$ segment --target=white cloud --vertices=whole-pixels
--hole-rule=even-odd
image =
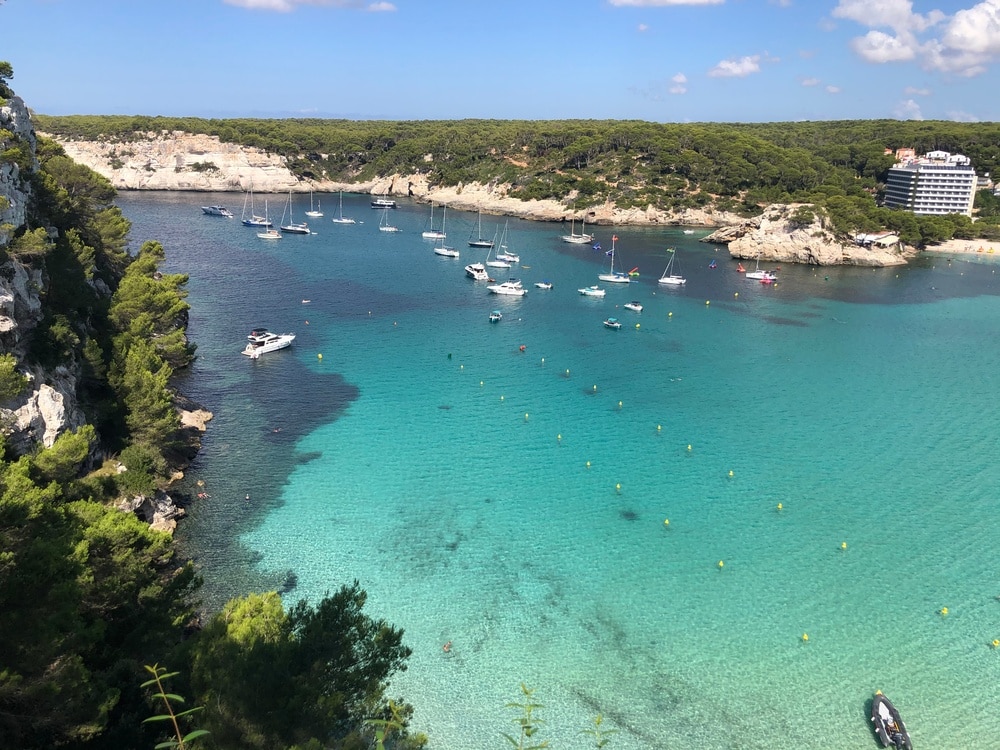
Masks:
[[[707,73],[711,77],[743,77],[760,71],[760,55],[755,55],[751,56],[745,56],[737,60],[722,60],[713,68]]]
[[[790,7],[792,4],[792,0],[769,0],[770,3],[782,7]]]
[[[826,92],[832,94],[838,94],[841,92],[841,88],[837,86],[833,85],[827,85],[825,88]]]
[[[922,120],[924,119],[919,106],[913,99],[908,99],[898,104],[894,111],[894,116],[899,119],[910,120]]]
[[[934,10],[924,16],[913,12],[911,0],[841,0],[832,12],[832,16],[855,21],[870,28],[887,27],[897,32],[906,31],[920,32],[940,22],[946,16],[940,11]]]
[[[818,85],[821,82],[819,78],[812,77],[809,77],[801,79],[801,85],[804,86],[809,87]]]
[[[908,96],[928,96],[933,92],[928,88],[920,88],[909,86],[905,88],[903,93]]]
[[[637,31],[641,33],[645,32],[649,29],[648,25],[644,23],[640,23],[637,27]]]
[[[851,41],[851,45],[857,54],[865,60],[874,63],[880,63],[904,61],[913,59],[917,52],[916,39],[907,33],[896,36],[889,35],[881,31],[873,30],[862,37],[858,37]]]
[[[396,11],[396,7],[393,3],[381,0],[368,4],[363,0],[223,0],[225,4],[256,10],[283,12],[292,12],[299,6],[305,5],[370,11],[377,12]]]
[[[913,12],[911,0],[840,0],[831,14],[837,17],[853,21],[871,29],[867,34],[852,41],[852,46],[859,56],[872,63],[881,63],[917,60],[924,68],[968,77],[984,73],[991,64],[1000,60],[1000,0],[982,0],[949,16],[935,9],[923,15]],[[927,38],[920,36],[935,26],[941,30],[941,35]],[[874,30],[879,28],[889,28],[892,34]]]
[[[608,0],[612,6],[652,7],[695,5],[694,6],[723,4],[726,0]]]
[[[970,113],[956,110],[957,111],[949,111],[947,114],[950,120],[958,122],[967,122],[971,123],[976,122],[980,122],[980,119],[976,116]]]
[[[687,78],[685,74],[681,73],[676,73],[671,79],[672,84],[669,89],[669,93],[677,95],[687,93]]]

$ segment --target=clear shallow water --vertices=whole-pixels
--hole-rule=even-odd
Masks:
[[[476,215],[448,212],[449,243],[461,248],[461,260],[440,259],[420,236],[429,210],[404,204],[392,216],[403,233],[382,234],[364,196],[345,196],[345,213],[365,222],[352,227],[312,221],[319,234],[267,244],[237,221],[199,215],[201,203],[236,204],[234,195],[123,194],[118,201],[134,224],[133,240],[161,239],[170,270],[190,273],[191,332],[200,357],[180,386],[216,414],[188,482],[202,481],[211,498],[196,503],[179,536],[208,577],[207,604],[256,588],[295,584],[287,598],[315,598],[357,577],[369,594],[369,610],[403,628],[414,656],[392,690],[416,705],[415,725],[439,748],[503,747],[521,681],[536,689],[552,747],[586,747],[581,731],[598,711],[618,730],[612,748],[872,747],[864,703],[879,688],[895,701],[919,747],[988,747],[1000,725],[991,707],[1000,697],[1000,652],[988,646],[1000,633],[999,469],[994,457],[1000,381],[995,352],[1000,316],[995,265],[936,257],[904,269],[783,268],[776,288],[743,280],[726,254],[671,229],[617,230],[620,264],[641,269],[640,281],[593,301],[575,292],[608,267],[604,254],[559,242],[560,226],[511,221],[510,247],[521,254],[526,299],[500,299],[464,276],[463,264],[485,256],[464,247]],[[255,324],[298,334],[294,348],[251,362],[237,353]],[[688,287],[678,291],[657,289],[668,246],[675,246]],[[617,333],[601,326],[608,314],[624,321]],[[619,307],[632,298],[646,305],[639,315]],[[493,308],[505,311],[501,324],[486,322]],[[551,292],[532,287],[543,278],[555,282]],[[611,232],[598,227],[598,240],[609,247]]]

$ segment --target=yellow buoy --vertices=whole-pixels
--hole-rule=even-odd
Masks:
[[[562,440],[562,436],[561,433],[559,434],[557,434],[557,440],[560,441]]]
[[[504,401],[505,398],[502,394],[499,400]]]
[[[658,424],[657,427],[657,432],[662,431],[662,426]]]
[[[568,376],[569,376],[570,372],[570,370],[568,369],[565,370],[565,375]]]
[[[640,329],[640,324],[638,323],[636,323],[635,327],[637,330]]]
[[[623,401],[622,403],[621,399],[618,403],[619,410],[620,409],[621,409],[623,405]]]
[[[484,385],[484,381],[482,379],[480,382],[480,386],[482,387]]]
[[[846,550],[848,546],[845,540],[841,545],[841,550]]]
[[[687,446],[687,450],[689,453],[692,449],[692,446],[693,445],[689,444]]]
[[[710,301],[708,300],[707,299],[705,303],[707,307],[707,305],[710,305]]]
[[[588,460],[586,463],[586,467],[589,468],[591,467],[591,462]]]
[[[463,364],[461,365],[460,366],[460,370],[464,370],[464,364]]]
[[[776,507],[777,507],[777,510],[780,511],[783,509],[783,504],[779,502]]]
[[[740,293],[736,292],[734,293],[734,297],[738,298]]]
[[[616,485],[616,491],[619,492],[621,491],[621,485],[622,484],[618,483]]]
[[[663,523],[665,527],[669,527],[670,523],[669,519],[664,519],[664,521]]]
[[[943,606],[940,610],[940,614],[943,616],[947,616],[949,612],[948,608]]]
[[[524,418],[525,421],[528,421],[529,417],[529,414],[527,413],[525,413]]]
[[[543,358],[545,357],[541,358],[541,364],[544,364],[545,362],[545,358]]]
[[[728,475],[730,478],[734,476],[734,473],[731,469],[728,474]]]
[[[717,565],[718,568],[721,569],[724,567],[724,561],[720,560]]]
[[[802,637],[801,635],[801,639],[803,642],[807,642],[809,641],[809,637],[807,633],[803,633]]]
[[[995,648],[1000,648],[1000,639],[994,639],[992,642],[992,647]]]
[[[597,387],[596,384],[594,384],[592,389],[595,393],[597,391]]]
[[[323,357],[322,353],[318,353],[317,356],[318,359],[321,360],[323,359]]]
[[[668,312],[668,319],[670,316],[671,318],[673,314],[672,312]]]

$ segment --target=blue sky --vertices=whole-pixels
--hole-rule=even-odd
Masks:
[[[821,120],[871,118],[1000,121],[1000,0],[442,0],[0,0],[0,57],[14,66],[13,88],[35,111],[46,114],[134,114],[215,117],[341,117],[353,119],[637,119],[660,122]]]

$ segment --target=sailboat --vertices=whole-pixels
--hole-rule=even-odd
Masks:
[[[520,256],[512,252],[511,252],[507,245],[508,222],[506,221],[499,245],[501,251],[496,254],[497,261],[511,263],[520,263]]]
[[[320,218],[324,216],[319,201],[317,201],[315,209],[313,206],[313,193],[314,192],[310,191],[310,210],[305,212],[306,216],[313,218]]]
[[[582,231],[585,229],[585,217],[582,221],[582,227],[580,235],[575,233],[575,219],[571,219],[571,234],[561,236],[562,241],[574,244],[583,244],[591,242],[593,239],[593,235],[587,234]]]
[[[759,265],[760,253],[758,254],[754,271],[745,271],[745,278],[749,279],[762,281],[766,283],[772,282],[776,280],[776,275],[769,271],[760,269]]]
[[[389,223],[388,218],[389,209],[387,208],[382,210],[382,215],[379,226],[379,231],[384,232],[400,232],[399,228]]]
[[[491,247],[486,259],[486,266],[493,268],[504,268],[506,269],[511,267],[511,262],[498,256],[493,256],[494,248]],[[506,247],[505,243],[507,234],[507,222],[505,222],[504,229],[500,236],[500,240],[499,244],[500,248],[506,251]]]
[[[300,234],[311,234],[311,231],[306,223],[295,223],[292,216],[291,192],[289,189],[288,200],[285,209],[283,212],[280,226],[281,232]],[[288,224],[284,223],[285,213],[288,213]]]
[[[249,227],[266,227],[268,228],[273,226],[269,219],[265,216],[263,217],[256,215],[253,200],[253,189],[252,182],[245,196],[243,210],[241,218],[242,224]],[[249,214],[247,213],[248,205],[250,210]]]
[[[472,239],[471,234],[467,244],[471,247],[482,248],[492,248],[495,243],[496,236],[491,240],[483,238],[481,227],[481,209],[479,210],[476,234],[476,239]]]
[[[599,280],[614,283],[630,283],[631,279],[629,275],[621,271],[615,271],[614,265],[616,250],[615,244],[618,238],[613,234],[612,243],[613,241],[612,249],[606,253],[611,259],[610,267],[608,273],[603,274],[599,274]]]
[[[684,277],[675,272],[676,262],[676,250],[673,248],[667,248],[667,252],[670,253],[670,258],[662,275],[658,283],[662,285],[677,286],[683,285],[687,282]]]
[[[422,232],[422,237],[426,239],[445,239],[446,235],[443,230],[436,230],[434,227],[434,205],[431,201],[431,207],[427,230]]]
[[[339,224],[354,224],[357,222],[352,218],[345,218],[343,215],[343,210],[342,191],[340,191],[339,202],[339,209],[338,216],[330,220],[334,223]]]
[[[270,240],[283,238],[282,237],[281,233],[274,229],[272,223],[269,219],[268,215],[267,200],[265,200],[265,213],[264,217],[256,217],[265,223],[258,225],[265,230],[257,233],[257,236],[262,239]]]
[[[444,238],[442,237],[434,248],[434,253],[444,257],[459,258],[459,250],[444,244]],[[443,214],[441,231],[443,236],[445,233],[445,227],[447,206],[445,204]]]

